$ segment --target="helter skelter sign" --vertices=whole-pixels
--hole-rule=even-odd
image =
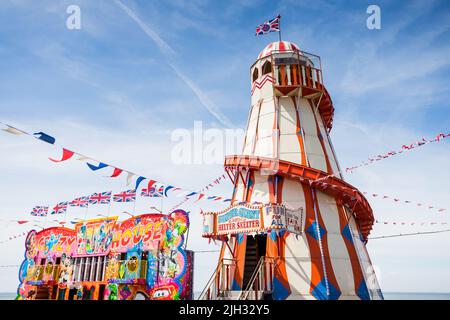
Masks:
[[[202,212],[203,216],[203,237],[211,237],[236,234],[241,233],[253,233],[266,232],[275,229],[284,229],[295,234],[302,234],[304,227],[304,210],[301,208],[295,210],[289,209],[284,206],[279,204],[260,205],[237,204],[239,205],[233,205],[226,209],[220,212]]]
[[[239,233],[257,231],[261,228],[261,213],[260,208],[256,207],[238,206],[236,207],[232,207],[224,212],[218,215],[217,220],[217,234],[222,234]]]

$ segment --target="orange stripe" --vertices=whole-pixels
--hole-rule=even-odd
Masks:
[[[270,177],[269,175],[267,182],[268,180],[269,194],[269,200],[272,204],[276,203],[275,194],[275,181],[274,177],[276,176],[271,175]]]
[[[244,233],[242,242],[239,245],[237,241],[237,235],[236,238],[236,244],[234,250],[234,256],[237,261],[236,262],[236,268],[234,276],[234,278],[237,283],[241,288],[242,290],[245,288],[242,288],[243,284],[243,279],[245,264],[246,246],[247,238],[247,234],[246,236]]]
[[[307,232],[305,232],[310,252],[311,268],[311,274],[310,293],[312,293],[315,287],[320,283],[324,276],[323,268],[323,264],[321,256],[320,249],[318,242]],[[315,220],[314,207],[313,201],[311,193],[311,188],[306,184],[302,183],[302,187],[305,199],[306,210],[305,225],[305,231],[312,225]]]
[[[274,115],[273,132],[272,132],[273,152],[273,157],[276,158],[278,157],[278,146],[277,148],[279,141],[278,142],[279,136],[279,124],[278,120],[279,108],[279,97],[275,97],[274,100],[274,106],[275,110]],[[277,135],[274,135],[273,133],[277,131]]]
[[[281,85],[284,86],[286,85],[286,81],[285,77],[286,77],[285,67],[284,65],[280,65],[279,68],[281,81]]]
[[[247,171],[246,174],[245,179],[245,183],[243,183],[243,190],[242,197],[240,201],[245,201],[246,197],[247,189],[247,184],[248,178],[250,171]]]
[[[301,165],[307,166],[306,165],[306,159],[304,143],[302,134],[301,133],[302,127],[301,129],[301,124],[300,120],[299,111],[298,111],[295,97],[291,97],[294,104],[296,116],[296,132],[299,142],[300,146],[301,158]]]
[[[284,287],[288,289],[290,293],[291,292],[287,274],[286,265],[285,253],[286,245],[286,240],[289,235],[289,232],[285,232],[282,237],[277,237],[278,241],[278,248],[279,258],[277,267],[275,270],[275,274],[274,274]]]
[[[314,111],[314,108],[311,101],[309,100],[308,100],[316,122],[317,134],[323,151],[326,162],[327,168],[327,173],[331,174],[333,171],[325,146],[324,142],[324,138],[321,133],[320,128],[318,124],[318,120]]]
[[[355,288],[355,292],[356,294],[363,277],[362,268],[360,264],[359,260],[354,243],[350,241],[343,235],[343,231],[349,222],[348,217],[341,203],[337,203],[337,206],[339,217],[341,234],[343,238],[347,248],[352,268]],[[351,233],[352,238],[353,240],[353,236]]]
[[[328,242],[327,235],[328,237],[328,232],[324,232],[326,233],[322,236],[322,249],[324,257],[326,271],[327,273],[327,278],[329,282],[330,283],[338,290],[340,291],[340,289],[334,273],[333,267],[331,261],[330,254],[328,246]],[[326,228],[321,215],[319,204],[317,197],[317,193],[316,189],[312,189],[311,191],[315,193],[315,200],[317,211],[317,215],[319,224],[326,230]]]
[[[246,202],[250,202],[255,182],[254,172],[252,171],[250,171],[247,180],[247,185],[246,196],[245,200]]]

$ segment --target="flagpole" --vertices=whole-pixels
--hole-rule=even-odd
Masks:
[[[279,42],[283,41],[281,39],[281,17],[279,14]]]

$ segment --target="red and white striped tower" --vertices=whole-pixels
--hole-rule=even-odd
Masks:
[[[367,238],[374,222],[372,210],[368,202],[360,191],[344,181],[329,135],[332,125],[334,109],[331,98],[323,83],[320,57],[301,51],[297,45],[286,41],[270,43],[260,54],[250,69],[250,75],[252,80],[251,103],[242,155],[228,156],[225,160],[225,168],[234,184],[231,206],[221,212],[204,212],[204,236],[223,241],[218,267],[200,298],[208,299],[383,299],[366,247]]]

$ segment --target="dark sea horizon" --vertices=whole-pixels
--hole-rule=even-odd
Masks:
[[[424,292],[383,292],[385,300],[450,300],[450,293],[446,293]],[[0,292],[0,300],[14,300],[16,296],[16,292]],[[195,296],[199,296],[196,293]]]

